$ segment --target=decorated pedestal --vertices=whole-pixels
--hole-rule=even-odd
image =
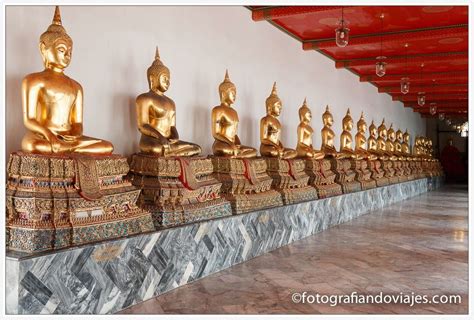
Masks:
[[[111,314],[175,289],[261,255],[282,246],[358,217],[369,212],[428,191],[439,186],[439,178],[428,178],[313,201],[263,210],[180,226],[129,237],[40,254],[27,254],[7,251],[5,265],[7,277],[5,284],[5,309],[7,314],[29,315],[28,319],[37,319],[36,314]]]
[[[314,159],[305,159],[306,167],[305,165],[305,170],[309,177],[309,185],[310,185],[316,188],[319,198],[325,198],[339,195],[343,194],[341,185],[335,182],[336,175],[331,169],[331,163],[329,159],[316,160]]]
[[[399,179],[394,168],[393,167],[393,161],[391,160],[382,160],[381,163],[382,168],[385,172],[385,177],[388,178],[389,182],[389,184],[399,183]]]
[[[124,178],[129,169],[126,158],[117,155],[99,156],[67,155],[38,155],[19,152],[10,154],[7,170],[7,187],[6,196],[7,218],[7,247],[12,250],[30,252],[34,252],[60,248],[140,233],[154,230],[150,214],[138,208],[136,204],[140,191],[134,187]]]
[[[352,159],[351,162],[351,169],[356,173],[355,180],[361,184],[361,189],[364,190],[371,189],[376,187],[376,183],[374,179],[371,178],[372,174],[372,172],[368,169],[368,165],[367,160],[358,160]]]
[[[132,155],[130,170],[130,178],[134,186],[143,189],[138,202],[141,208],[151,212],[155,228],[169,227],[197,221],[232,215],[230,203],[219,196],[221,185],[213,176],[213,165],[210,159],[199,157],[173,157],[165,158],[147,154],[139,153]]]
[[[422,173],[419,168],[418,166],[418,162],[420,161],[416,160],[416,159],[409,162],[409,167],[411,171],[411,175],[412,174],[414,179],[418,179],[422,177]]]
[[[369,169],[372,173],[372,177],[376,182],[377,187],[380,187],[385,186],[389,184],[389,179],[385,177],[385,171],[382,169],[380,160],[374,160],[372,161],[368,161]]]
[[[413,161],[409,160],[407,160],[402,162],[402,166],[403,168],[408,181],[413,180],[415,179],[415,175],[412,171],[411,165],[409,164]]]
[[[347,193],[359,191],[361,190],[361,184],[357,181],[355,181],[356,173],[351,168],[351,160],[347,159],[331,159],[331,169],[335,172],[336,176],[335,181],[342,186],[343,193]]]
[[[395,176],[397,176],[399,181],[400,182],[404,182],[408,181],[407,177],[406,177],[404,168],[402,166],[402,161],[399,160],[391,162],[393,163],[393,167],[395,171]]]
[[[258,210],[284,205],[281,195],[278,191],[271,189],[273,180],[267,173],[267,165],[265,159],[260,158],[246,159],[238,159],[234,158],[213,156],[211,158],[214,168],[214,175],[218,181],[222,183],[221,191],[221,195],[231,203],[234,214],[238,214]]]
[[[308,185],[309,177],[305,172],[305,161],[301,159],[290,159],[288,160],[276,158],[264,157],[267,165],[267,173],[272,179],[272,188],[280,193],[284,204],[290,204],[317,199],[317,193],[316,189]]]

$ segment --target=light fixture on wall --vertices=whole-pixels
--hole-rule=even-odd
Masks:
[[[406,56],[405,54],[405,77],[401,78],[400,84],[401,92],[401,93],[406,94],[410,91],[409,90],[410,84],[409,79],[407,76],[407,62],[408,56],[407,52],[408,44],[407,42],[405,45]]]
[[[468,121],[466,121],[461,127],[461,133],[460,131],[461,137],[468,137],[468,132],[469,128],[468,125]]]
[[[348,45],[349,41],[349,33],[350,29],[346,27],[346,23],[344,19],[344,7],[342,7],[342,12],[341,19],[339,22],[339,26],[335,31],[336,35],[336,39],[335,39],[337,47],[345,47]]]
[[[445,114],[443,113],[439,113],[439,115],[438,115],[440,120],[444,120],[445,118]]]
[[[429,111],[431,115],[435,115],[437,111],[437,107],[436,103],[430,103],[430,106]]]
[[[383,20],[384,16],[383,12],[380,16],[381,23],[380,38],[380,52],[379,56],[375,59],[379,60],[376,63],[376,74],[378,77],[382,77],[385,75],[386,71],[386,64],[388,64],[384,61],[386,57],[382,55],[382,51],[383,35],[382,36],[383,28]]]
[[[425,92],[418,92],[418,94],[417,101],[419,106],[424,106],[426,101],[426,99]],[[421,74],[420,79],[422,83],[423,80],[423,69],[424,65],[422,62],[421,67]]]

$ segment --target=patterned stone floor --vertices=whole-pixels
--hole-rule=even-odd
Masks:
[[[122,311],[129,314],[175,313],[182,314],[200,313],[209,314],[229,313],[234,314],[284,313],[297,314],[381,314],[399,313],[404,314],[466,314],[468,310],[468,199],[467,186],[447,186],[440,189],[385,208],[312,236],[177,289]],[[403,304],[384,304],[340,305],[333,307],[328,304],[296,304],[291,301],[292,292],[305,292],[325,294],[348,294],[352,292],[378,294],[381,290],[385,294],[412,293],[426,295],[456,294],[462,297],[462,304],[422,304],[411,307]]]

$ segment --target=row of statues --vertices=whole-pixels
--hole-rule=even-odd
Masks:
[[[22,84],[24,124],[28,130],[22,141],[22,152],[12,153],[8,166],[7,202],[7,242],[10,249],[24,251],[41,251],[123,236],[186,223],[337,195],[439,174],[440,170],[432,154],[432,143],[428,138],[416,137],[413,153],[410,149],[410,134],[385,127],[385,121],[377,128],[372,120],[366,139],[367,124],[362,113],[358,122],[354,149],[352,134],[353,122],[349,109],[342,121],[343,129],[340,138],[340,151],[334,147],[333,117],[328,106],[323,114],[322,143],[320,150],[313,148],[312,113],[305,100],[299,110],[298,141],[296,149],[285,148],[281,141],[282,127],[278,119],[283,105],[274,83],[270,96],[266,100],[266,114],[260,121],[260,158],[255,148],[243,145],[238,135],[239,116],[234,107],[237,91],[226,70],[224,81],[219,85],[220,104],[212,109],[213,156],[203,157],[200,145],[180,139],[176,126],[176,109],[174,101],[165,94],[170,84],[170,71],[161,60],[157,48],[154,61],[147,71],[149,91],[136,97],[137,128],[141,134],[138,153],[132,155],[130,165],[125,157],[113,154],[113,143],[83,135],[83,94],[81,85],[63,73],[70,62],[73,42],[62,25],[58,6],[52,23],[40,38],[40,51],[45,67],[44,71],[27,75]]]

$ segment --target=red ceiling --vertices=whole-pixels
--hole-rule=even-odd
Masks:
[[[396,101],[404,101],[406,106],[413,106],[415,111],[425,114],[430,103],[439,103],[439,110],[449,110],[448,113],[467,113],[468,84],[468,6],[260,6],[251,8],[253,21],[267,20],[280,29],[302,42],[303,50],[316,50],[334,60],[336,68],[346,68],[360,76],[360,81],[370,82],[379,88],[379,92],[386,92],[392,95]],[[343,48],[337,47],[334,39],[337,26],[342,14],[342,8],[350,33],[349,44]],[[381,54],[387,57],[387,74],[381,78],[375,75],[375,58]],[[410,93],[405,96],[400,93],[400,77],[409,76],[411,82]],[[419,91],[427,92],[427,102],[424,108],[416,107],[416,95]],[[450,101],[449,109],[443,101]],[[383,30],[380,17],[383,13]]]

